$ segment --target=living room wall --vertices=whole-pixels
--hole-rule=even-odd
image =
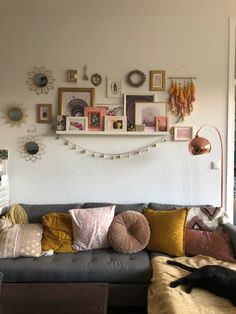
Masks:
[[[189,1],[185,0],[177,1],[109,1],[25,1],[1,1],[0,36],[1,47],[0,54],[0,106],[1,111],[0,136],[0,148],[7,148],[9,152],[10,199],[12,203],[54,203],[96,201],[127,202],[144,202],[153,201],[162,203],[193,204],[207,204],[220,205],[220,170],[211,170],[211,162],[220,160],[220,150],[217,136],[212,129],[202,131],[213,143],[212,153],[208,156],[192,157],[188,154],[188,143],[172,141],[170,136],[162,143],[148,152],[140,155],[118,160],[109,160],[81,155],[55,138],[55,130],[52,125],[36,123],[36,104],[51,103],[53,107],[54,127],[58,108],[58,87],[93,87],[90,81],[81,80],[83,64],[87,63],[89,75],[97,72],[102,75],[103,83],[96,88],[95,102],[99,104],[122,104],[122,98],[106,98],[106,77],[121,78],[124,82],[124,93],[144,93],[149,91],[149,70],[165,70],[167,76],[176,75],[186,76],[186,71],[196,77],[196,100],[193,113],[180,123],[176,124],[176,117],[169,112],[171,126],[193,126],[195,131],[204,123],[209,123],[220,129],[226,150],[228,38],[228,16],[236,16],[236,5],[234,1],[227,0]],[[88,136],[76,136],[72,141],[89,149],[106,152],[120,152],[129,151],[151,143],[157,139],[156,137]],[[20,157],[18,145],[20,137],[25,136],[30,125],[35,125],[40,136],[46,146],[46,154],[42,155],[42,159],[35,162],[27,161]],[[53,89],[47,94],[38,95],[30,90],[26,82],[28,72],[32,71],[34,66],[44,66],[51,70],[56,80]],[[27,110],[28,118],[20,127],[12,127],[6,123],[6,107],[14,102],[22,104]],[[125,78],[128,72],[135,69],[143,71],[148,78],[141,88],[133,88],[126,84]],[[78,70],[78,83],[66,83],[65,72],[69,69]],[[156,92],[156,101],[167,101],[170,81],[167,79],[167,89],[163,92]]]

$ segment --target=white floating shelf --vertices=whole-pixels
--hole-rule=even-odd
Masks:
[[[56,134],[61,135],[89,135],[116,136],[165,136],[169,134],[169,132],[150,132],[146,131],[142,132],[130,131],[112,132],[106,131],[56,131]]]

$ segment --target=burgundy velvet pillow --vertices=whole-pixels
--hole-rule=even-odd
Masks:
[[[185,229],[185,254],[188,256],[192,256],[200,254],[201,255],[205,255],[210,256],[214,258],[229,262],[236,262],[234,255],[232,245],[231,246],[230,234],[216,231],[207,232],[209,231],[202,231],[189,229]]]

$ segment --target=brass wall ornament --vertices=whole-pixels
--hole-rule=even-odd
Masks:
[[[5,119],[5,123],[10,125],[11,127],[15,126],[20,127],[22,123],[26,123],[26,119],[28,116],[26,107],[25,109],[22,104],[18,104],[15,102],[11,104],[10,104],[4,109],[4,113],[3,118]]]
[[[132,87],[138,88],[139,87],[143,85],[146,79],[146,76],[142,71],[138,70],[132,70],[134,71],[130,71],[127,76],[127,83]]]
[[[29,72],[28,73],[28,78],[27,83],[29,84],[29,88],[31,91],[35,91],[37,95],[40,95],[42,93],[46,94],[50,91],[49,90],[54,88],[53,84],[55,80],[55,79],[52,75],[52,71],[48,70],[43,66],[41,67],[34,67],[33,71]]]
[[[36,160],[40,160],[42,156],[42,154],[45,154],[45,148],[46,146],[42,143],[42,139],[36,134],[37,131],[35,126],[30,126],[28,130],[27,129],[28,134],[20,139],[19,144],[19,148],[20,156],[26,160],[26,161],[30,161],[35,162]]]
[[[101,84],[102,80],[102,78],[100,74],[96,73],[91,76],[91,81],[94,86],[99,86]]]

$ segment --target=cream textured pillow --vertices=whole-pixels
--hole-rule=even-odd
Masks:
[[[73,237],[74,235],[73,248],[76,250],[89,250],[109,247],[108,236],[108,231],[114,217],[115,205],[111,206],[94,208],[80,209],[73,209],[69,211],[72,217]]]
[[[41,241],[43,232],[43,226],[40,224],[11,224],[2,229],[0,236],[0,258],[13,258],[23,256],[27,257],[31,256],[35,257],[39,257],[42,251],[41,245]]]

